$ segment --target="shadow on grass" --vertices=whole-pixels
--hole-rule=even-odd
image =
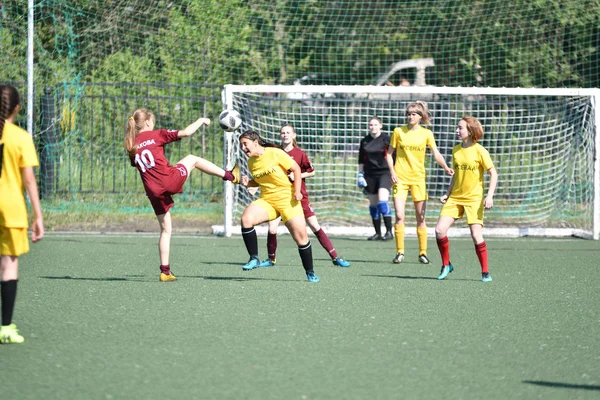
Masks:
[[[585,390],[600,391],[600,385],[588,385],[574,384],[559,382],[540,381],[536,381],[524,380],[523,383],[535,385],[555,388],[576,389]]]
[[[129,275],[126,277],[84,277],[62,276],[39,276],[43,279],[56,280],[89,281],[121,282],[127,281],[134,282],[159,282],[155,279],[149,279],[142,275]],[[181,275],[177,275],[178,280],[185,278],[191,278],[207,280],[222,281],[262,281],[285,282],[302,281],[302,279],[278,279],[254,277],[235,277],[213,276],[201,276]]]
[[[300,280],[302,279],[280,279],[249,277],[237,277],[229,276],[231,277],[219,276],[201,276],[181,275],[177,275],[178,278],[191,278],[207,280],[222,281],[262,281],[285,282],[291,282]]]
[[[437,278],[435,277],[414,276],[407,276],[391,275],[371,274],[363,274],[362,276],[372,277],[389,278],[405,279],[418,280],[437,280]]]
[[[105,281],[109,282],[114,281],[133,281],[137,282],[148,281],[143,276],[139,275],[133,275],[129,277],[104,277],[100,278],[96,277],[83,277],[61,276],[40,276],[40,278],[54,280],[69,280],[92,281]]]
[[[418,280],[433,280],[438,281],[437,277],[414,276],[387,275],[375,274],[363,274],[362,276],[374,277],[389,278],[405,279]],[[466,281],[479,282],[481,281],[477,279],[455,278],[457,279],[452,278],[450,279],[444,279],[444,281]]]
[[[200,262],[203,265],[223,265],[228,266],[226,265],[235,266],[241,268],[241,266],[245,264],[246,262],[241,261],[239,262],[233,262],[213,261],[206,261],[204,260]]]

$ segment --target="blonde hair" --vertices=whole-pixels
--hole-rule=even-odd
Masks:
[[[124,140],[124,146],[129,155],[132,157],[134,156],[137,150],[137,146],[134,145],[136,137],[144,126],[145,122],[149,120],[153,122],[155,121],[155,116],[151,112],[144,108],[142,108],[135,111],[132,116],[129,117],[126,126],[126,134]]]
[[[297,134],[294,127],[292,125],[288,124],[283,126],[280,129],[280,134],[284,127],[285,128],[287,127],[291,128],[292,131],[296,136]],[[294,138],[292,143],[293,147],[298,147],[297,143],[296,138]]]
[[[478,119],[472,116],[465,116],[460,119],[466,121],[466,127],[470,135],[471,139],[475,142],[477,142],[483,138],[483,128],[481,124]]]
[[[425,102],[421,101],[414,101],[416,102],[409,103],[406,109],[406,113],[416,113],[421,116],[421,121],[423,124],[428,126],[431,125],[430,118],[430,114],[427,106]]]

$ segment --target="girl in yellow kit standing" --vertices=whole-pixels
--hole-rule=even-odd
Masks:
[[[443,157],[438,150],[432,131],[420,125],[430,125],[429,114],[426,104],[420,100],[409,104],[406,109],[407,125],[395,128],[392,135],[387,156],[388,166],[391,172],[393,185],[392,190],[396,215],[394,230],[396,242],[397,253],[393,260],[394,263],[401,263],[404,259],[404,245],[405,205],[409,190],[415,207],[417,227],[417,234],[419,245],[419,263],[430,264],[427,254],[427,229],[425,218],[427,194],[426,187],[425,155],[427,146],[431,151],[435,161],[442,166],[448,175],[453,175],[454,171],[448,167]],[[393,163],[392,155],[394,147],[396,151],[396,163]]]

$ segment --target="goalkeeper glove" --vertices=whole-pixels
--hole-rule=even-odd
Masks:
[[[358,173],[357,184],[359,188],[365,188],[367,187],[367,183],[364,177],[363,171]]]

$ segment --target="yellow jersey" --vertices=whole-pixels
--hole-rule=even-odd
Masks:
[[[425,163],[425,156],[427,146],[431,149],[437,148],[432,131],[421,126],[411,130],[406,126],[394,128],[390,141],[390,148],[396,148],[396,157],[394,169],[400,182],[406,184],[415,184],[423,182],[426,178]]]
[[[39,165],[38,159],[32,137],[28,132],[9,122],[5,122],[2,138],[1,142],[4,144],[0,181],[0,226],[11,228],[28,228],[28,222],[21,169],[27,167],[34,167]]]
[[[452,154],[452,163],[454,171],[454,184],[450,197],[461,202],[478,202],[483,200],[484,194],[484,176],[486,171],[494,167],[494,165],[488,151],[478,143],[476,143],[467,148],[463,148],[461,143],[453,147]]]
[[[248,167],[254,181],[259,184],[261,191],[261,199],[273,195],[279,195],[283,193],[293,195],[293,185],[289,179],[287,171],[291,168],[295,162],[286,152],[279,148],[271,147],[266,147],[264,153],[258,157],[250,157],[248,161]]]

